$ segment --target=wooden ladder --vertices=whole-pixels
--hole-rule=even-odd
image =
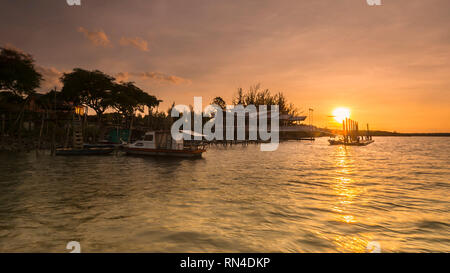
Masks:
[[[81,119],[78,115],[74,115],[72,126],[73,128],[73,148],[76,149],[83,149],[83,140],[82,127],[82,123]]]

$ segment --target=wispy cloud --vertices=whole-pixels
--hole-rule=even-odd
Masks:
[[[110,47],[113,45],[112,44],[107,35],[104,31],[101,30],[97,31],[90,31],[83,27],[79,27],[77,32],[83,33],[85,37],[86,38],[92,42],[95,46],[104,47]]]
[[[125,82],[129,81],[130,75],[128,72],[120,72],[115,75],[116,81],[117,82]]]
[[[40,65],[36,66],[36,71],[42,75],[43,79],[42,83],[41,81],[41,86],[39,90],[42,91],[46,92],[56,87],[56,88],[60,88],[62,87],[62,83],[60,81],[60,77],[62,76],[63,72],[53,67],[47,67],[39,66]]]
[[[172,75],[164,74],[166,73],[151,71],[153,72],[122,72],[118,73],[115,75],[116,79],[116,81],[120,82],[121,81],[127,81],[133,78],[136,79],[136,78],[145,81],[150,81],[155,82],[161,84],[173,84],[177,85],[186,84],[192,84],[191,80],[176,76]]]
[[[149,51],[148,46],[148,42],[145,40],[139,37],[132,38],[126,37],[122,37],[120,41],[120,45],[125,46],[131,46],[136,48],[140,50],[145,52]]]
[[[26,55],[30,54],[21,49],[10,43],[6,43],[3,47],[7,49],[14,50],[18,52]]]
[[[161,83],[169,83],[178,85],[181,84],[190,84],[191,82],[190,80],[186,79],[176,76],[172,75],[168,75],[160,72],[142,72],[137,74],[139,77],[145,80],[150,80],[155,81]]]

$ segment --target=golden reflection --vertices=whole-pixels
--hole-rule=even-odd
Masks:
[[[335,181],[333,184],[333,190],[336,197],[336,202],[332,210],[336,213],[336,220],[339,222],[351,225],[352,224],[358,223],[359,219],[352,212],[354,202],[360,197],[361,191],[355,186],[355,182],[352,178],[352,174],[354,174],[354,161],[352,158],[351,150],[344,147],[337,147],[335,157],[336,174]],[[361,237],[360,235],[350,235],[352,236],[337,235],[332,239],[337,246],[338,251],[343,252],[365,252],[367,244],[370,241],[368,236]]]
[[[334,241],[337,246],[337,251],[340,252],[347,252],[360,253],[367,252],[367,247],[368,243],[372,241],[372,238],[370,236],[363,234],[359,235],[342,235],[344,236],[339,235],[334,237]]]
[[[335,164],[337,168],[336,172],[337,174],[336,181],[333,185],[333,189],[337,197],[337,202],[333,209],[337,214],[337,220],[341,222],[350,223],[356,223],[355,217],[349,212],[349,208],[357,196],[359,192],[355,189],[353,180],[348,176],[353,173],[351,155],[348,150],[344,147],[338,147],[336,157],[336,162]]]

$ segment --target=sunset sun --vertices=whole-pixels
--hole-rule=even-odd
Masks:
[[[339,107],[339,108],[334,109],[333,114],[334,119],[338,122],[340,123],[347,118],[351,117],[350,116],[350,110],[347,108],[343,107]]]

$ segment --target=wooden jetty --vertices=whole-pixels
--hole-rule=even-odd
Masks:
[[[68,149],[67,144],[69,138],[66,139],[66,144],[64,148],[60,148],[55,150],[55,155],[60,156],[70,156],[93,155],[107,155],[112,153],[115,149],[114,145],[109,145],[99,144],[95,145],[83,144],[83,129],[81,116],[84,114],[80,107],[75,107],[72,119],[72,131],[73,135],[72,142],[72,147]],[[69,127],[67,131],[69,137]]]

